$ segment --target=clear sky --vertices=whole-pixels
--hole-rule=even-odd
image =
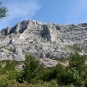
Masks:
[[[8,9],[9,10],[7,14],[8,14],[8,16],[0,21],[0,31],[2,28],[6,28],[8,26],[13,26],[17,24],[19,22],[23,20],[27,20],[31,19],[41,21],[46,23],[50,23],[53,22],[51,23],[66,24],[74,24],[83,23],[87,23],[87,0],[0,0]]]

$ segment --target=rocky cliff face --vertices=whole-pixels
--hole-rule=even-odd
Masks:
[[[19,61],[25,60],[25,55],[28,53],[33,55],[38,58],[63,58],[63,57],[67,58],[71,52],[77,51],[81,54],[87,54],[87,23],[80,24],[74,25],[75,24],[68,25],[64,25],[49,23],[44,23],[33,20],[29,20],[27,21],[23,21],[18,23],[18,24],[13,27],[7,27],[6,29],[2,29],[0,33],[0,60],[5,60],[7,59]]]

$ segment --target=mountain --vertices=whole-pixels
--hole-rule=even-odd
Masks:
[[[68,55],[74,52],[74,51],[78,51],[79,53],[83,55],[87,55],[87,23],[78,24],[76,25],[72,24],[68,25],[64,25],[52,23],[45,23],[33,20],[25,20],[23,21],[18,23],[13,27],[8,27],[0,31],[0,60],[5,60],[9,59],[12,60],[21,61],[25,60],[25,55],[29,53],[30,54],[34,55],[37,58],[50,58],[54,59],[61,58],[67,58],[70,56]]]

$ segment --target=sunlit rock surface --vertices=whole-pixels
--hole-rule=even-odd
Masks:
[[[2,29],[0,32],[0,60],[5,60],[9,59],[12,60],[21,61],[25,60],[25,55],[29,53],[30,54],[31,54],[37,58],[50,58],[54,59],[61,58],[67,58],[70,56],[68,55],[74,52],[74,51],[78,51],[80,54],[87,55],[87,23],[84,23],[75,25],[73,24],[69,25],[65,25],[49,23],[43,23],[38,21],[32,20],[25,21],[27,20],[17,23],[18,24],[13,27],[7,27],[6,29]]]

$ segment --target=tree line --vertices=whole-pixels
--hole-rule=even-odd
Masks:
[[[44,68],[34,56],[30,55],[26,55],[26,59],[23,63],[23,65],[22,70],[15,69],[17,68],[15,67],[17,63],[18,62],[14,61],[8,60],[4,61],[4,64],[6,65],[2,66],[3,65],[3,61],[0,62],[0,87],[87,87],[87,66],[85,64],[85,57],[80,55],[76,52],[75,53],[70,55],[69,60],[69,66],[66,67],[60,64],[58,64],[55,66],[48,68]]]

